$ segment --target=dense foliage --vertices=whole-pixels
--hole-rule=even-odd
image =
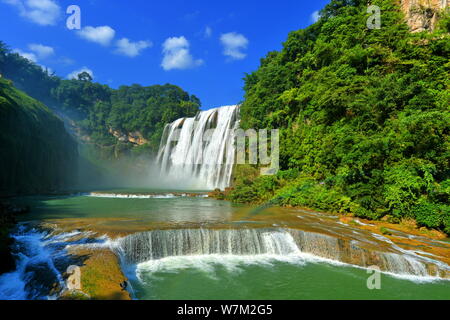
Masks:
[[[187,93],[177,86],[168,84],[145,87],[136,84],[131,86],[123,86],[115,90],[106,85],[92,82],[90,75],[86,73],[78,74],[78,79],[64,80],[50,73],[46,70],[16,53],[10,51],[4,43],[0,42],[0,72],[4,77],[13,81],[14,85],[36,99],[42,102],[74,124],[78,135],[82,137],[88,137],[88,141],[103,150],[106,158],[133,151],[137,154],[141,151],[156,151],[159,145],[159,141],[165,124],[185,116],[193,116],[199,111],[200,103],[198,98]],[[136,133],[143,138],[144,145],[138,146],[127,140],[123,141],[118,136]],[[116,137],[111,133],[116,132]]]
[[[47,107],[18,90],[14,88],[8,80],[0,79],[0,195],[9,195],[29,193],[41,193],[59,190],[73,186],[76,182],[78,158],[77,143],[66,131],[63,122],[52,113]]]
[[[270,200],[285,205],[303,206],[339,212],[350,212],[358,216],[375,219],[388,215],[396,219],[412,216],[423,226],[445,229],[450,234],[450,148],[449,137],[450,131],[449,92],[450,50],[448,14],[442,18],[441,27],[433,33],[410,33],[397,4],[390,0],[372,1],[382,9],[382,28],[370,30],[366,27],[367,13],[367,1],[347,0],[333,0],[322,11],[318,22],[305,29],[291,32],[281,52],[270,52],[261,62],[261,68],[245,77],[245,100],[241,108],[243,128],[281,128],[280,171],[277,176],[260,177],[247,173],[237,173],[232,199],[239,202],[261,202]]]

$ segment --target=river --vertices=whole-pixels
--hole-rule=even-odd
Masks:
[[[342,222],[337,216],[300,209],[266,208],[260,209],[207,198],[202,192],[195,195],[182,191],[136,190],[113,190],[57,197],[30,197],[18,199],[23,203],[29,203],[34,209],[31,213],[20,217],[20,224],[14,232],[18,269],[14,272],[0,276],[0,299],[53,299],[64,286],[64,272],[68,266],[80,262],[71,254],[74,248],[88,248],[92,250],[108,250],[118,257],[120,268],[129,282],[127,289],[133,299],[450,299],[450,268],[448,264],[450,245],[447,240],[432,240],[421,236],[395,231],[389,238],[375,232],[370,222],[355,219],[351,224]],[[369,289],[367,283],[370,276],[366,268],[376,264],[383,271],[380,276],[381,289]]]

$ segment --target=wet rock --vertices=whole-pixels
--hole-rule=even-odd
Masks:
[[[11,204],[7,202],[0,202],[0,274],[11,271],[15,269],[15,260],[11,252],[11,247],[13,244],[13,239],[10,238],[9,233],[11,228],[13,228],[16,223],[16,215],[25,213],[30,211],[30,207],[23,207]]]
[[[45,299],[47,296],[56,295],[62,290],[57,276],[49,266],[47,262],[37,262],[35,263],[31,263],[27,265],[25,270],[26,286],[26,290],[28,293],[30,299]]]

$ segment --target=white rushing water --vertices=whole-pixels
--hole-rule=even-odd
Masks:
[[[213,270],[214,266],[219,264],[229,270],[233,270],[243,265],[271,265],[277,261],[301,266],[310,263],[325,263],[340,266],[350,266],[366,268],[375,264],[379,266],[383,272],[393,276],[417,282],[425,282],[443,280],[441,276],[450,271],[450,267],[444,263],[414,254],[410,251],[396,252],[366,251],[353,241],[348,242],[329,236],[316,233],[284,228],[254,229],[189,229],[157,230],[133,234],[113,240],[105,236],[95,238],[93,233],[77,231],[55,234],[26,227],[21,225],[13,235],[16,241],[17,267],[15,271],[0,276],[0,299],[48,299],[57,298],[58,293],[65,289],[65,283],[62,275],[69,265],[82,263],[71,259],[67,250],[72,247],[83,247],[104,249],[109,248],[119,256],[123,270],[128,277],[140,279],[149,272],[177,272],[189,268],[199,268],[206,271]],[[52,293],[55,283],[58,283],[59,290]],[[433,264],[435,268],[429,269]]]
[[[376,265],[383,271],[392,275],[401,277],[416,281],[428,281],[438,279],[450,270],[449,266],[439,261],[415,255],[408,251],[398,252],[369,251],[360,246],[354,241],[346,241],[322,234],[291,229],[226,229],[222,230],[196,229],[158,230],[130,235],[113,242],[112,249],[119,253],[125,265],[137,264],[138,268],[149,269],[172,265],[174,261],[193,260],[189,263],[196,261],[202,265],[207,261],[225,261],[233,263],[249,262],[254,263],[258,261],[265,263],[271,260],[281,260],[296,263],[300,263],[320,261],[335,264],[345,264],[366,268]]]
[[[182,185],[192,189],[213,189],[218,188],[223,189],[229,187],[233,165],[235,161],[234,130],[238,128],[239,122],[239,106],[226,106],[201,112],[194,118],[185,118],[179,119],[165,127],[157,160],[161,167],[161,176],[171,181],[178,186]]]
[[[65,290],[65,282],[63,278],[63,274],[67,267],[73,263],[66,249],[72,245],[82,245],[102,240],[89,237],[93,234],[89,232],[71,231],[73,232],[54,234],[41,230],[36,229],[26,225],[20,224],[15,232],[11,235],[15,241],[13,252],[16,256],[16,270],[0,275],[0,300],[18,300],[41,299],[56,299],[60,290]]]
[[[162,194],[132,194],[110,193],[105,193],[91,192],[93,193],[88,193],[83,196],[95,198],[99,198],[128,199],[168,199],[188,197],[192,197],[205,198],[209,196],[206,194],[200,194],[196,195],[184,193],[179,193],[175,194],[171,193]]]

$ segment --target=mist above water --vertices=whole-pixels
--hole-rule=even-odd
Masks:
[[[98,155],[88,154],[99,151],[86,150],[90,147],[82,146],[79,174],[79,184],[81,189],[141,188],[164,190],[212,190],[216,188],[224,189],[230,185],[233,167],[235,160],[234,131],[239,125],[239,106],[225,106],[200,112],[194,118],[181,118],[165,126],[158,154],[154,156],[147,154],[136,157],[123,156],[118,159],[100,160]]]

